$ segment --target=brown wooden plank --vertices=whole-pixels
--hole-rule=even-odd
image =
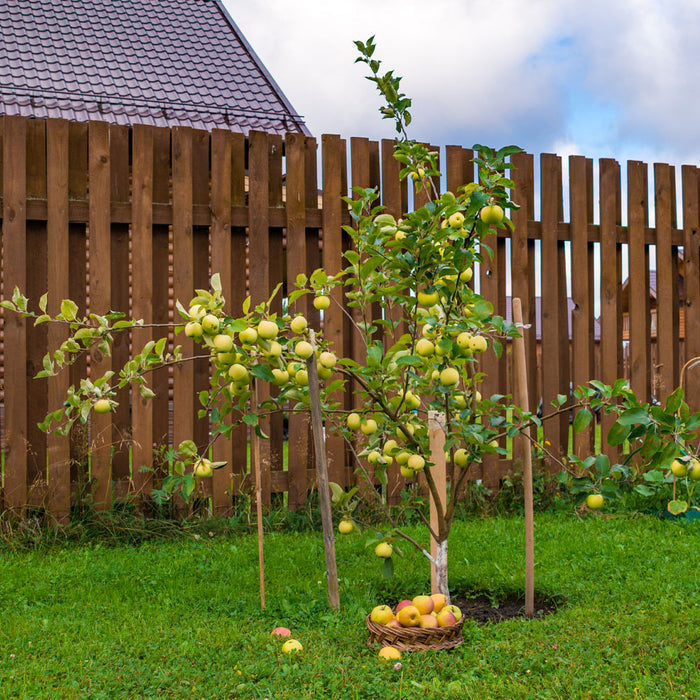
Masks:
[[[306,138],[303,134],[291,133],[285,137],[286,155],[287,230],[286,274],[289,293],[293,290],[294,282],[299,274],[308,274],[307,265],[306,214],[305,142]],[[308,490],[307,467],[309,460],[309,413],[290,414],[288,424],[288,471],[289,475],[288,506],[291,511],[303,508],[306,503]],[[308,310],[311,305],[308,295],[304,295],[295,301],[290,310],[292,317],[298,313],[308,318]]]
[[[621,375],[621,339],[620,324],[621,314],[620,291],[621,281],[620,246],[617,240],[617,228],[620,218],[619,200],[620,178],[620,168],[618,163],[611,159],[600,159],[600,220],[601,242],[600,246],[601,264],[600,290],[601,308],[600,322],[601,326],[601,380],[610,385]],[[606,438],[614,419],[612,415],[603,415],[601,419],[602,433],[602,452],[608,455],[613,462],[617,461],[618,448],[607,444]]]
[[[683,267],[685,291],[685,363],[700,356],[700,200],[698,189],[700,182],[697,166],[683,165],[682,169],[683,225],[684,236],[683,257]],[[700,372],[697,367],[685,372],[684,385],[686,397],[692,412],[700,410]]]
[[[35,326],[30,322],[27,326],[27,365],[26,370],[27,392],[27,478],[30,489],[46,482],[47,436],[36,424],[44,419],[48,411],[48,386],[45,380],[35,381],[34,377],[42,368],[43,357],[47,350],[48,327],[45,323]],[[47,290],[47,248],[46,221],[27,221],[26,226],[27,263],[26,288],[21,291],[29,298],[29,308],[40,314],[38,300]],[[27,165],[26,186],[27,199],[45,198],[47,189],[46,132],[46,121],[30,119],[27,123],[26,161]]]
[[[129,314],[130,308],[130,246],[129,223],[111,223],[111,308]],[[119,404],[112,416],[113,431],[112,474],[112,481],[130,483],[129,445],[132,437],[132,422],[130,394],[128,387],[118,391],[116,398]],[[111,202],[129,203],[130,191],[130,156],[129,127],[112,124],[110,128],[110,178]],[[112,348],[112,363],[115,368],[123,367],[129,359],[130,333],[114,333],[114,342]]]
[[[541,208],[542,230],[541,253],[542,276],[541,327],[542,348],[541,352],[543,372],[542,379],[543,416],[548,415],[553,410],[552,405],[558,394],[568,395],[567,373],[562,358],[562,343],[568,348],[568,321],[565,314],[561,313],[561,293],[562,289],[560,249],[561,245],[558,239],[558,225],[560,218],[561,158],[551,154],[541,154]],[[568,413],[548,421],[544,425],[544,435],[555,455],[566,455],[568,451]],[[556,464],[548,463],[549,469],[556,469]]]
[[[281,316],[283,312],[282,298],[285,294],[286,282],[286,268],[284,242],[284,229],[280,227],[271,227],[269,235],[270,266],[269,270],[271,291],[281,282],[282,286],[271,303],[271,311]],[[281,136],[272,134],[269,138],[268,149],[269,203],[271,207],[284,208],[283,197],[283,180],[282,165],[283,145]],[[271,471],[284,471],[284,430],[285,416],[282,411],[276,411],[270,415],[270,431],[269,435],[271,462]],[[275,386],[269,386],[270,393],[273,397],[278,395],[280,390]],[[283,494],[275,494],[275,504],[283,502]]]
[[[538,380],[537,357],[536,302],[534,264],[534,242],[528,238],[528,222],[534,218],[534,188],[533,155],[525,153],[513,154],[511,176],[515,186],[512,199],[520,208],[512,212],[514,231],[511,236],[511,257],[512,297],[520,297],[524,324],[530,326],[526,331],[525,342],[529,398],[531,403],[530,410],[536,410],[536,397],[541,396],[541,384]]]
[[[652,389],[653,394],[662,404],[679,383],[679,312],[678,289],[678,250],[671,242],[671,233],[673,226],[675,193],[673,185],[675,181],[674,168],[666,164],[656,163],[654,167],[655,199],[656,261],[656,301],[655,328],[651,335],[656,338],[656,357]]]
[[[175,300],[179,300],[186,309],[193,296],[194,286],[194,271],[193,267],[194,249],[192,223],[193,188],[192,179],[192,130],[188,127],[174,127],[172,131],[172,193],[173,223],[172,231],[173,243],[173,292]],[[173,441],[176,448],[184,440],[193,439],[196,410],[194,396],[195,388],[193,363],[185,361],[175,367],[173,375]],[[190,357],[197,351],[194,342],[182,333],[177,338],[177,344],[181,345],[183,357]]]
[[[572,381],[574,388],[584,384],[595,378],[594,357],[595,336],[593,323],[594,317],[593,290],[589,274],[592,262],[592,245],[588,239],[589,204],[588,181],[588,160],[581,156],[569,156],[570,217],[571,221],[571,269],[572,281],[571,285],[573,306],[572,315]],[[592,453],[594,446],[594,430],[590,428],[581,433],[575,433],[573,439],[573,450],[576,455],[583,459]]]
[[[27,341],[25,320],[18,314],[4,311],[4,370],[5,456],[4,505],[5,509],[23,510],[27,501],[27,421],[26,366]],[[3,118],[3,226],[2,231],[4,296],[11,299],[15,287],[22,291],[26,290],[26,155],[27,121],[21,117],[8,115]]]
[[[238,317],[242,312],[242,305],[247,295],[247,282],[245,264],[248,240],[246,227],[238,226],[231,226],[231,282],[229,294],[231,312],[234,317]],[[246,142],[243,134],[232,134],[231,139],[231,198],[232,206],[242,206],[246,200],[245,184],[246,162]],[[248,469],[248,448],[247,425],[239,424],[233,430],[231,435],[232,451],[232,469],[234,476],[245,475]],[[241,416],[235,413],[234,420],[239,420]],[[234,486],[234,497],[236,491]]]
[[[143,320],[145,327],[153,323],[153,254],[152,223],[153,183],[154,167],[153,163],[154,147],[152,127],[145,125],[133,125],[133,206],[134,218],[132,226],[132,236],[133,314],[134,318]],[[131,393],[132,419],[132,478],[137,497],[141,500],[147,497],[153,489],[153,446],[154,442],[153,403],[141,395],[137,388],[133,387]],[[156,339],[153,328],[146,327],[132,331],[134,350],[138,352],[149,340]]]
[[[249,200],[250,214],[249,237],[249,256],[251,263],[250,285],[251,307],[268,300],[270,292],[270,249],[268,208],[269,204],[269,184],[268,133],[253,131],[249,135]],[[261,440],[260,445],[260,469],[263,504],[269,507],[271,500],[271,448],[268,440]],[[269,386],[265,383],[260,383],[258,390],[258,398],[262,403],[269,395]],[[270,421],[268,417],[264,417],[259,420],[263,433],[270,435]]]
[[[70,268],[69,249],[68,192],[69,128],[67,120],[48,119],[47,124],[47,202],[48,208],[47,231],[47,285],[48,299],[47,312],[54,316],[60,313],[61,300],[69,297],[69,277],[68,272]],[[53,518],[58,522],[64,524],[68,522],[70,509],[70,438],[50,433],[48,437],[48,464],[49,510]],[[48,380],[48,410],[54,410],[64,403],[69,384],[69,373],[63,372]],[[68,329],[61,324],[50,324],[48,328],[48,348],[58,348],[68,337]]]
[[[645,244],[645,231],[648,224],[648,185],[646,164],[638,161],[628,161],[627,167],[628,191],[628,204],[629,318],[629,375],[631,388],[643,402],[649,401],[651,393],[651,376],[650,353],[649,272],[648,249]]]
[[[170,227],[166,224],[152,224],[153,252],[153,280],[152,319],[154,323],[161,324],[161,328],[156,331],[157,336],[161,337],[167,332],[169,339],[167,347],[173,348],[174,334],[168,327],[175,320],[174,305],[171,292],[172,288],[172,272],[170,268]],[[153,401],[153,439],[159,450],[170,445],[170,417],[172,368],[162,368],[154,372],[151,377],[151,386],[156,395]],[[170,162],[170,129],[156,128],[153,132],[153,202],[167,203],[170,208],[170,181],[171,177]],[[154,478],[161,478],[166,474],[168,466],[165,460],[158,459],[154,464]],[[179,313],[176,321],[180,322]]]
[[[210,136],[207,131],[195,129],[192,133],[192,166],[193,210],[200,206],[210,210],[209,190],[210,186]],[[193,267],[194,289],[210,289],[210,220],[199,225],[193,218]],[[194,380],[195,422],[192,438],[202,451],[207,450],[210,442],[210,425],[207,417],[198,418],[198,412],[201,407],[198,398],[200,392],[210,388],[210,362],[208,357],[194,361]],[[210,490],[211,484],[205,483],[204,487]]]
[[[85,223],[74,223],[70,217],[71,202],[86,203],[87,197],[88,151],[88,123],[70,122],[68,127],[69,133],[69,176],[68,180],[69,214],[69,296],[78,306],[80,315],[87,313],[87,240]],[[88,479],[88,457],[89,451],[87,426],[79,423],[71,429],[71,483],[77,484],[76,488],[78,501],[84,496]],[[82,354],[69,369],[70,383],[77,386],[86,375],[87,369],[87,356]]]
[[[89,208],[90,282],[90,313],[106,314],[111,308],[111,252],[110,209],[108,204],[110,197],[110,156],[109,125],[105,122],[90,121],[88,125],[88,137],[89,141],[88,162],[90,190]],[[93,414],[91,418],[91,474],[92,490],[95,508],[99,510],[109,507],[111,501],[111,452],[113,440],[112,414]],[[104,355],[97,347],[92,347],[90,355],[90,375],[93,382],[112,368],[111,358]]]
[[[343,245],[341,223],[342,164],[345,160],[345,151],[337,135],[323,135],[322,140],[323,223],[323,236],[322,265],[329,277],[338,273],[342,267]],[[323,338],[338,355],[342,356],[344,344],[344,322],[342,306],[345,302],[342,287],[335,287],[330,294],[332,301],[331,306],[324,312],[323,323]],[[344,439],[335,432],[326,437],[329,480],[345,486],[351,482],[350,476],[346,467]],[[344,399],[342,392],[336,392],[330,399],[343,404]]]
[[[231,256],[231,201],[232,151],[231,132],[215,129],[211,136],[211,196],[212,218],[211,236],[212,274],[219,274],[226,301],[225,313],[233,314],[229,292],[231,285],[232,265]],[[230,514],[231,508],[230,490],[232,483],[232,468],[233,458],[231,441],[220,436],[213,445],[213,460],[226,462],[226,466],[215,470],[212,481],[213,510],[216,515],[223,516]],[[231,425],[230,415],[223,420],[224,425]]]

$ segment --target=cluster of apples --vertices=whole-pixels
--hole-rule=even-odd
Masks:
[[[462,612],[458,606],[447,604],[446,598],[443,594],[438,593],[430,595],[419,595],[410,600],[406,599],[400,602],[394,610],[387,604],[377,606],[370,612],[370,621],[383,626],[409,628],[429,628],[448,627],[456,624],[462,619]]]
[[[286,639],[282,646],[282,651],[287,654],[297,653],[303,650],[302,644],[297,640],[293,638],[290,630],[286,627],[278,626],[272,630],[271,635],[273,637],[287,638]]]

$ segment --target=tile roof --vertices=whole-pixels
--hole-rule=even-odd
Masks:
[[[120,124],[144,123],[159,126],[185,125],[203,129],[225,128],[246,133],[251,129],[280,133],[308,130],[243,36],[219,0],[1,0],[0,5],[0,114],[17,114],[39,118],[58,117],[81,121],[104,120]]]

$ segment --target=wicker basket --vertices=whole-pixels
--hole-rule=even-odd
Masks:
[[[463,642],[462,632],[463,618],[454,625],[436,628],[422,628],[418,627],[408,628],[380,625],[371,621],[369,614],[366,618],[366,625],[369,631],[369,638],[367,643],[370,647],[378,643],[381,647],[392,646],[401,651],[409,651],[442,650],[451,649],[459,645]]]

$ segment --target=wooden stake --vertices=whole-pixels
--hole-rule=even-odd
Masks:
[[[309,339],[314,351],[312,355],[307,361],[311,414],[311,421],[314,444],[318,485],[325,553],[329,601],[330,607],[335,610],[339,610],[339,592],[332,517],[330,492],[323,422],[321,412],[320,389],[316,361],[316,346],[314,333],[311,329]]]
[[[524,499],[525,539],[525,615],[534,616],[534,523],[533,500],[533,483],[530,434],[530,427],[522,433],[523,477]],[[513,320],[521,335],[513,341],[515,399],[516,404],[525,410],[529,410],[529,405],[524,334],[521,300],[516,297],[512,299],[513,313]]]
[[[429,440],[431,455],[431,460],[434,464],[430,469],[440,499],[443,512],[446,504],[446,464],[444,447],[445,443],[445,433],[439,419],[441,416],[444,421],[444,416],[435,411],[428,411]],[[430,511],[430,525],[433,532],[438,532],[439,528],[436,505],[431,493],[429,501]],[[435,565],[431,562],[431,593],[439,593],[437,574]],[[431,556],[435,561],[438,555],[437,542],[431,537]]]
[[[260,446],[259,442],[260,438],[253,429],[251,440],[253,451],[254,472],[256,488],[256,507],[259,561],[259,578],[261,609],[265,610],[265,588],[264,565],[263,530],[262,493],[261,468],[260,460],[261,456]],[[255,402],[255,410],[257,410],[258,402],[258,382],[254,379],[253,401]]]

